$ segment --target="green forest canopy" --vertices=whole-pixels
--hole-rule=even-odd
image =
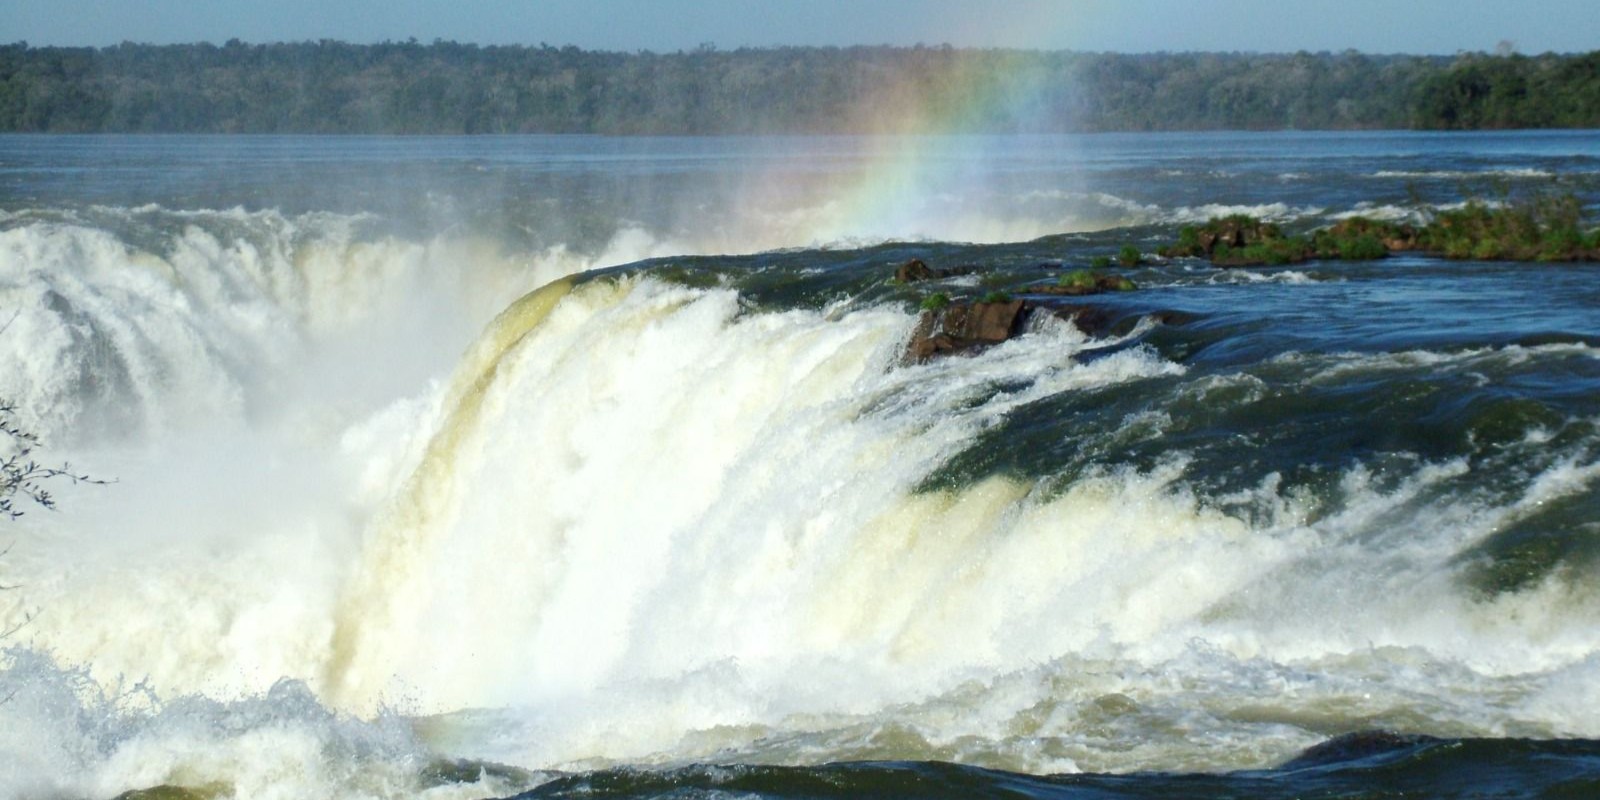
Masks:
[[[1215,53],[1116,54],[923,47],[798,47],[722,50],[709,46],[673,54],[604,52],[546,46],[480,46],[439,41],[359,45],[330,41],[249,45],[234,40],[222,45],[118,45],[99,49],[0,45],[0,132],[345,133],[420,134],[537,133],[682,134],[889,132],[928,118],[941,121],[940,130],[980,132],[1146,131],[1150,130],[1600,127],[1600,54],[1418,56],[1312,53],[1279,54]]]

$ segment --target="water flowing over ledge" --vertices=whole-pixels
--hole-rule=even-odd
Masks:
[[[63,487],[63,513],[24,517],[0,569],[6,627],[22,622],[0,676],[0,794],[104,797],[165,784],[217,795],[500,797],[534,789],[645,794],[664,786],[780,792],[811,780],[922,792],[921,774],[954,784],[1156,793],[1161,778],[1126,773],[1201,771],[1217,790],[1347,777],[1346,766],[1270,768],[1335,735],[1377,728],[1401,733],[1375,755],[1404,775],[1441,751],[1585,764],[1587,743],[1516,742],[1600,736],[1589,714],[1596,688],[1595,481],[1600,475],[1600,299],[1587,272],[1569,265],[1450,264],[1410,255],[1379,264],[1312,263],[1281,270],[1220,270],[1181,259],[1125,269],[1140,290],[1087,299],[1119,323],[1091,333],[1045,314],[1014,338],[971,356],[905,362],[922,288],[889,280],[906,258],[971,269],[931,285],[954,295],[1028,291],[1126,243],[1169,237],[1183,214],[1130,218],[1108,229],[986,245],[904,240],[699,257],[659,218],[617,223],[566,247],[489,222],[411,231],[375,214],[66,204],[8,210],[0,228],[0,297],[18,311],[0,341],[0,388],[35,413],[55,452],[119,480],[109,487]],[[1369,168],[1308,204],[1294,180],[1226,206],[1283,207],[1290,223],[1336,218],[1372,196]],[[1174,195],[1150,206],[1182,210],[1206,203]]]

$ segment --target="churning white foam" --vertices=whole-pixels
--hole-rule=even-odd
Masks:
[[[1196,206],[1184,206],[1172,210],[1167,217],[1172,221],[1191,223],[1205,222],[1210,219],[1236,215],[1245,215],[1269,221],[1284,222],[1322,214],[1325,209],[1311,206],[1300,207],[1279,202],[1273,203],[1247,205],[1229,204],[1207,204]]]
[[[596,255],[572,253],[561,247],[534,253],[507,252],[501,245],[479,238],[441,236],[419,242],[365,232],[365,217],[317,213],[291,217],[272,211],[171,211],[154,206],[136,209],[97,208],[84,212],[19,212],[0,233],[0,308],[9,309],[0,343],[0,395],[13,399],[46,439],[94,439],[113,433],[162,437],[200,420],[260,424],[309,394],[319,403],[364,404],[359,413],[445,371],[483,323],[514,297],[546,281],[591,267],[637,260],[675,247],[634,229],[624,229]]]
[[[190,403],[184,414],[145,425],[162,435],[84,445],[115,470],[119,484],[73,495],[67,513],[25,520],[0,582],[25,586],[7,617],[23,626],[4,678],[43,687],[41,698],[0,705],[0,718],[34,734],[6,740],[3,757],[28,772],[27,741],[48,742],[45,769],[84,775],[34,785],[105,794],[147,781],[293,787],[331,796],[400,796],[416,790],[417,753],[485,757],[529,767],[741,757],[796,763],[855,757],[944,758],[1031,770],[1259,767],[1344,724],[1521,736],[1591,732],[1563,707],[1596,651],[1591,594],[1555,579],[1486,601],[1459,590],[1452,558],[1527,506],[1593,485],[1595,466],[1564,463],[1509,504],[1429,493],[1471,466],[1423,463],[1405,481],[1375,482],[1359,468],[1341,477],[1339,513],[1318,517],[1274,475],[1237,499],[1195,496],[1181,451],[1146,469],[1100,468],[1061,486],[1002,474],[956,486],[926,485],[939,466],[969,449],[1039,446],[984,438],[1011,415],[1046,397],[1183,378],[1186,369],[1141,347],[1080,359],[1094,343],[1067,324],[1049,323],[974,358],[899,363],[914,317],[890,306],[754,312],[731,290],[692,290],[642,278],[559,281],[509,306],[450,372],[426,370],[341,408],[339,397],[390,362],[343,357],[325,381],[253,389],[248,377],[366,334],[367,320],[320,312],[297,259],[245,258],[246,245],[188,231],[173,252],[219,254],[151,257],[78,227],[8,230],[19,290],[68,295],[113,348],[134,347],[195,376],[166,382],[128,368],[157,406]],[[401,277],[352,279],[380,311],[390,279],[401,295],[446,289],[405,271]],[[69,366],[92,358],[94,347],[63,342],[44,350]],[[232,287],[181,276],[243,264]],[[136,681],[149,690],[122,707],[96,696]],[[272,397],[298,414],[251,412],[255,397]],[[1150,412],[1128,420],[1158,433],[1171,420]],[[228,760],[252,747],[268,751],[250,766]],[[90,721],[88,729],[57,724],[56,713]],[[166,320],[157,303],[190,310]]]

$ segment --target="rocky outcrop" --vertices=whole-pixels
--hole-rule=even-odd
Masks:
[[[1028,312],[1028,305],[1020,300],[997,302],[954,303],[940,310],[923,312],[906,351],[907,361],[922,362],[938,356],[973,352],[1006,341],[1022,331]]]
[[[1129,308],[1120,304],[1110,305],[1064,302],[1050,297],[1028,301],[1008,299],[1003,301],[954,303],[923,311],[904,353],[905,363],[920,363],[949,355],[971,355],[1020,335],[1027,329],[1029,321],[1037,314],[1050,314],[1071,323],[1091,337],[1122,336],[1132,332],[1144,319],[1163,324],[1181,325],[1195,320],[1193,315],[1178,311]]]

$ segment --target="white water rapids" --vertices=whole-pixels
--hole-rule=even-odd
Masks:
[[[941,758],[1030,771],[1232,768],[1270,764],[1330,733],[1380,725],[1455,735],[1599,736],[1600,636],[1586,623],[1600,608],[1594,591],[1555,580],[1488,600],[1465,595],[1440,565],[1520,510],[1461,499],[1416,510],[1411,500],[1465,465],[1428,464],[1394,490],[1375,490],[1358,470],[1343,477],[1344,511],[1309,525],[1296,499],[1264,481],[1252,501],[1273,511],[1253,524],[1224,513],[1180,482],[1182,449],[1153,471],[1101,470],[1059,490],[1001,477],[954,489],[917,491],[926,476],[1017,407],[1056,393],[1123,385],[1186,371],[1143,347],[1080,361],[1091,341],[1067,324],[1048,324],[976,358],[902,366],[898,354],[916,318],[899,308],[839,304],[822,310],[752,311],[732,289],[688,289],[645,278],[556,280],[589,265],[559,253],[509,255],[481,241],[359,239],[342,218],[220,212],[158,230],[159,248],[84,221],[44,220],[0,231],[0,306],[17,314],[0,338],[0,394],[16,399],[59,456],[116,483],[62,488],[60,513],[33,512],[7,531],[5,628],[15,625],[0,692],[0,796],[102,797],[166,783],[249,797],[483,796],[520,788],[499,778],[428,788],[420,767],[441,754],[537,769],[721,759],[802,763],[855,758]],[[1587,487],[1597,467],[1568,463],[1540,477],[1521,504]],[[644,255],[621,244],[604,262]]]

